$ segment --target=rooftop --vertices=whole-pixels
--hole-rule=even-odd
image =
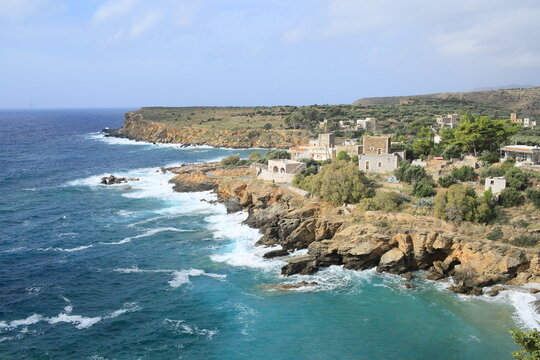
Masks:
[[[536,146],[520,145],[507,145],[509,146],[502,147],[501,150],[514,151],[531,152],[536,150],[540,150],[540,147]]]

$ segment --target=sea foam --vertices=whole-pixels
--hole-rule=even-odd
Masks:
[[[203,270],[198,269],[180,270],[151,269],[140,269],[136,267],[131,268],[119,268],[114,270],[115,272],[124,273],[168,273],[173,276],[171,280],[167,283],[173,288],[177,288],[185,284],[190,283],[190,277],[204,276],[222,280],[226,278],[226,275],[222,274],[208,273]]]

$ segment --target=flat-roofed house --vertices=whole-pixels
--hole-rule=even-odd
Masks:
[[[437,123],[441,128],[446,127],[454,128],[458,125],[461,118],[459,114],[449,114],[446,116],[440,116],[435,119]]]
[[[331,160],[335,159],[336,155],[335,141],[333,133],[327,133],[325,134],[319,134],[317,139],[310,140],[308,146],[299,146],[291,148],[289,150],[292,160],[308,159],[312,159],[320,161]]]
[[[485,191],[491,189],[492,193],[494,194],[498,194],[503,190],[506,188],[506,181],[504,177],[487,177],[485,180]]]
[[[526,162],[534,164],[540,164],[540,147],[536,146],[520,145],[509,145],[501,148],[500,151],[501,156],[501,160],[511,159],[515,161],[519,161]]]
[[[276,159],[274,160],[268,160],[268,165],[257,164],[255,167],[256,171],[256,176],[262,180],[271,181],[278,183],[291,183],[295,175],[302,170],[306,168],[306,164],[298,161],[286,159]]]

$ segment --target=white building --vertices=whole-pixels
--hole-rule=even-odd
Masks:
[[[298,161],[286,159],[277,159],[275,160],[268,160],[268,165],[256,164],[254,167],[256,171],[256,176],[263,180],[270,181],[278,183],[291,183],[295,175],[301,171],[306,168],[306,164]]]
[[[437,124],[442,128],[444,127],[448,127],[452,128],[456,127],[459,123],[460,119],[460,115],[458,114],[449,114],[446,116],[438,116],[436,119]]]
[[[520,145],[508,145],[500,149],[501,159],[503,161],[507,159],[511,159],[515,161],[521,161],[530,163],[535,164],[540,164],[540,147],[536,146]]]
[[[356,121],[357,127],[365,130],[376,130],[376,126],[377,118],[367,117],[364,119],[359,119]]]
[[[491,189],[492,193],[494,194],[498,194],[503,190],[506,188],[506,181],[504,177],[489,177],[485,179],[485,191]]]
[[[292,160],[308,159],[312,159],[320,161],[330,160],[335,159],[336,155],[336,150],[334,136],[332,133],[328,133],[324,134],[319,134],[319,137],[316,139],[310,140],[308,146],[301,146],[290,148],[289,151],[291,155]]]

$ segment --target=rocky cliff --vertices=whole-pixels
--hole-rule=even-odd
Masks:
[[[223,129],[219,130],[193,126],[172,126],[166,122],[156,121],[144,117],[144,115],[136,112],[129,112],[125,114],[125,119],[121,128],[117,130],[109,131],[110,136],[120,137],[133,140],[160,143],[173,143],[189,145],[207,145],[215,147],[245,148],[249,147],[272,148],[287,148],[292,146],[306,143],[308,138],[306,132],[295,130],[267,130],[259,129],[227,130]]]
[[[454,226],[433,218],[400,213],[365,212],[359,214],[354,208],[346,207],[337,208],[316,199],[305,198],[283,188],[257,180],[249,180],[244,177],[216,176],[205,178],[214,182],[220,199],[234,212],[244,208],[249,214],[245,224],[260,229],[263,235],[257,244],[261,246],[281,245],[282,250],[268,252],[265,257],[284,256],[295,250],[308,249],[308,254],[287,259],[282,271],[283,275],[304,274],[313,274],[321,268],[333,265],[342,265],[348,269],[361,270],[376,267],[378,271],[396,274],[409,278],[412,271],[425,270],[429,279],[440,280],[451,277],[453,282],[449,289],[463,294],[482,294],[483,287],[499,284],[519,285],[531,282],[540,282],[540,261],[539,252],[484,240],[474,239],[458,232]],[[491,295],[496,295],[496,291],[491,291]]]

